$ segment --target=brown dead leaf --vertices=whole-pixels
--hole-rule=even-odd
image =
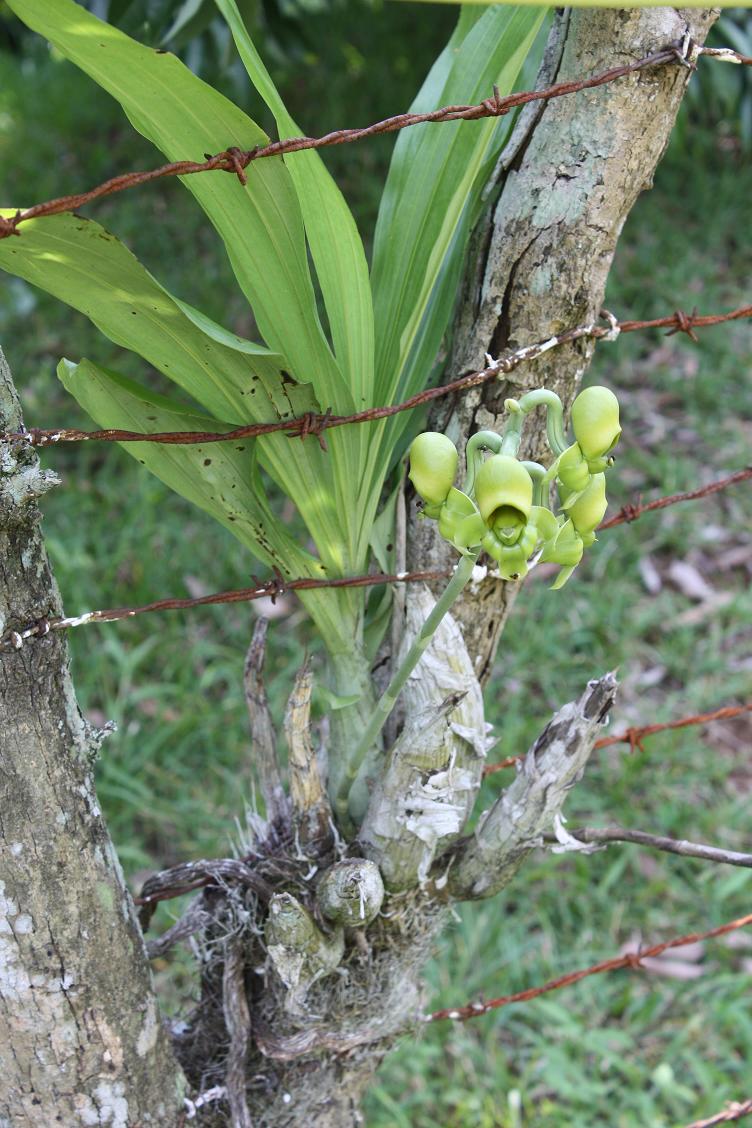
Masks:
[[[704,622],[707,618],[711,617],[734,600],[735,596],[733,592],[722,592],[714,594],[712,598],[695,607],[681,613],[672,620],[671,627],[694,627]]]
[[[695,566],[687,561],[675,560],[669,565],[667,572],[670,579],[681,592],[689,598],[701,602],[705,602],[714,598],[716,594],[714,590]]]
[[[642,582],[645,588],[650,595],[656,595],[662,590],[663,584],[661,576],[659,571],[650,555],[645,554],[640,557],[638,561],[638,568]]]

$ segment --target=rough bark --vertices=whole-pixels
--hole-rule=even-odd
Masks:
[[[446,369],[448,379],[484,367],[484,354],[501,355],[505,349],[525,345],[597,317],[602,305],[608,273],[623,225],[640,192],[651,186],[654,172],[666,146],[691,71],[678,65],[637,72],[629,78],[528,109],[497,169],[503,180],[495,202],[476,231],[456,317],[454,340]],[[711,10],[655,8],[634,10],[566,10],[558,16],[540,78],[543,83],[573,79],[641,58],[688,33],[701,44],[718,13]],[[556,391],[568,406],[593,356],[594,342],[583,340],[549,353],[515,373],[515,380],[491,384],[437,409],[431,426],[461,439],[480,429],[499,430],[505,397],[544,385]],[[481,682],[489,676],[499,637],[519,588],[488,575],[454,609]],[[446,568],[456,555],[437,535],[434,523],[410,521],[409,567]],[[526,444],[520,456],[537,460],[545,451],[543,419],[526,428]]]
[[[0,760],[2,792],[0,821],[0,1126],[99,1125],[110,1127],[174,1124],[181,1101],[182,1079],[162,1028],[140,931],[94,792],[92,764],[103,735],[89,728],[79,712],[69,674],[66,642],[60,633],[0,655]],[[60,599],[44,549],[36,500],[56,479],[40,470],[35,452],[0,444],[0,632],[61,612]],[[0,430],[18,430],[22,417],[10,374],[0,351]]]

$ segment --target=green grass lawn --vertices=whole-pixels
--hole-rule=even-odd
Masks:
[[[368,1102],[368,1124],[378,1128],[436,1126],[677,1126],[751,1094],[752,1021],[747,1000],[752,962],[752,937],[740,935],[656,971],[599,976],[547,998],[487,1015],[463,1026],[437,1023],[390,1057]],[[752,698],[752,489],[746,486],[605,532],[562,596],[534,575],[504,637],[487,701],[499,737],[498,758],[523,751],[559,705],[579,694],[588,678],[616,668],[622,686],[611,729],[663,720]],[[241,683],[243,658],[256,612],[238,605],[156,616],[71,632],[73,670],[82,707],[96,722],[117,721],[98,764],[98,789],[128,877],[180,860],[224,852],[254,786]],[[750,910],[750,873],[624,846],[587,856],[537,854],[502,900],[461,908],[427,974],[426,1009],[512,992],[612,955],[637,934],[647,942],[715,925]],[[81,446],[44,454],[65,482],[45,500],[45,534],[68,612],[248,585],[254,565],[230,535],[168,491],[118,448]],[[694,487],[749,463],[752,436],[751,327],[747,321],[704,331],[699,347],[680,337],[638,333],[599,348],[589,377],[612,385],[623,402],[624,437],[611,481],[613,504]],[[749,302],[750,162],[703,134],[686,151],[674,146],[625,227],[606,303],[624,318],[659,316],[677,307],[712,312]],[[641,753],[613,747],[598,755],[567,806],[571,825],[611,823],[749,850],[752,720],[748,718],[652,737]],[[38,58],[22,79],[17,61],[0,56],[0,200],[23,204],[91,184],[117,171],[154,164],[154,152],[124,125],[116,109],[65,64]],[[100,203],[92,214],[124,238],[170,288],[240,332],[250,332],[249,317],[211,233],[179,184],[165,182]],[[16,377],[29,426],[87,423],[58,387],[53,370],[60,356],[85,356],[127,371],[134,361],[98,336],[84,319],[12,279],[0,278],[0,340]],[[417,80],[409,68],[428,65],[430,42],[417,64],[384,47],[380,66],[392,68],[392,104],[365,100],[367,41],[341,54],[350,71],[312,112],[318,69],[312,64],[289,88],[295,111],[309,130],[358,123],[404,107]],[[303,650],[318,654],[318,643],[292,600],[272,623],[267,681],[278,718]],[[336,166],[365,226],[373,217],[388,147],[339,152]],[[489,803],[505,783],[501,773],[484,785]]]

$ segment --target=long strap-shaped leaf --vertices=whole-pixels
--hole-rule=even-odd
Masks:
[[[339,372],[320,325],[307,260],[303,224],[295,188],[281,159],[269,159],[249,166],[247,188],[234,177],[220,172],[183,178],[222,238],[239,282],[252,305],[261,333],[270,348],[287,356],[295,378],[313,383],[320,401],[339,410],[351,410],[352,398]],[[93,16],[72,0],[10,0],[10,8],[30,27],[50,40],[59,50],[119,101],[135,128],[155,144],[170,160],[189,159],[202,160],[206,152],[217,152],[234,145],[245,149],[268,142],[268,137],[242,110],[190,72],[175,56],[150,49]]]
[[[312,383],[320,405],[348,414],[356,406],[350,386],[342,375],[320,325],[308,265],[303,222],[295,185],[283,160],[273,158],[251,164],[246,188],[224,172],[183,178],[222,237],[238,281],[251,302],[261,333],[269,346],[286,357],[296,381]],[[172,159],[201,159],[204,153],[235,145],[248,149],[269,139],[237,106],[197,78],[173,56],[149,49],[92,16],[71,0],[12,0],[12,9],[30,26],[48,38],[69,58],[119,100],[135,127]],[[334,568],[340,571],[363,566],[361,516],[355,499],[364,479],[362,460],[365,437],[341,431],[331,436],[329,444],[334,489],[330,492],[309,465],[307,473],[311,499],[316,498],[319,540]]]
[[[505,121],[487,120],[423,125],[401,131],[396,144],[377,222],[372,280],[377,336],[376,395],[380,402],[392,402],[427,386],[450,318],[465,251],[486,179],[497,157],[510,125]],[[494,83],[502,94],[511,90],[545,13],[517,8],[476,10],[463,7],[454,34],[433,66],[411,108],[420,113],[444,104],[472,102],[491,95]],[[374,477],[380,466],[388,465],[411,419],[405,414],[385,423],[373,441],[365,481]],[[372,494],[361,499],[365,528],[373,518]]]
[[[141,443],[122,444],[124,449],[172,489],[215,518],[261,561],[277,569],[285,576],[303,575],[322,576],[326,574],[317,560],[295,541],[271,510],[255,466],[254,443],[240,442],[182,446]],[[125,376],[85,360],[77,364],[64,360],[58,365],[58,374],[64,386],[102,427],[122,426],[137,430],[205,430],[217,427],[214,418],[201,415],[145,389]],[[304,602],[325,637],[344,649],[351,645],[352,635],[343,626],[341,603],[328,590],[305,594]]]
[[[239,424],[251,421],[267,422],[319,409],[311,385],[297,385],[284,375],[285,359],[231,334],[191,307],[170,295],[116,237],[94,222],[67,214],[26,223],[22,238],[0,241],[0,266],[34,284],[86,314],[103,333],[120,346],[133,351],[182,388],[218,420]],[[334,491],[331,464],[315,442],[291,441],[281,434],[259,440],[260,459],[265,468],[298,506],[321,551],[324,562],[335,570],[343,567],[341,524],[332,499]],[[128,427],[126,420],[114,418],[113,426]],[[142,428],[146,431],[155,429],[153,421]]]
[[[312,256],[324,300],[337,360],[359,408],[373,405],[374,359],[374,319],[368,268],[362,243],[352,213],[318,153],[312,150],[287,155],[284,159],[297,192]],[[347,430],[338,437],[332,450],[338,509],[348,530],[353,562],[364,563],[368,531],[364,531],[365,507],[356,500],[359,488],[377,498],[380,491],[379,482],[373,487],[373,476],[365,472],[372,429],[366,426]],[[275,118],[280,138],[299,136],[301,131],[287,110],[246,29],[235,0],[215,0],[229,26],[248,75]]]
[[[317,152],[311,150],[287,155],[284,159],[297,190],[312,255],[323,295],[337,359],[350,385],[358,405],[371,406],[373,393],[374,347],[373,312],[368,268],[362,242],[352,214],[339,189]],[[216,4],[226,19],[249,77],[275,118],[280,139],[300,136],[301,131],[288,112],[246,29],[235,0],[216,0]]]
[[[479,121],[421,125],[402,132],[397,141],[378,218],[374,247],[373,286],[377,333],[377,394],[388,400],[395,395],[408,395],[424,385],[446,328],[447,314],[440,283],[452,276],[447,266],[464,252],[469,229],[466,218],[483,187],[483,173],[494,153],[500,148],[507,126],[493,118]],[[432,70],[412,109],[421,110],[442,104],[475,102],[491,96],[494,83],[502,95],[511,91],[544,14],[540,10],[498,6],[481,13],[463,12],[455,34]]]

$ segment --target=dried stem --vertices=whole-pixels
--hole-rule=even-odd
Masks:
[[[308,660],[296,676],[284,718],[284,727],[289,753],[288,767],[290,776],[290,788],[294,821],[302,848],[324,853],[331,843],[332,815],[319,760],[312,743],[310,729],[310,716],[313,679]]]
[[[245,986],[242,934],[236,932],[229,936],[224,947],[223,992],[223,1010],[230,1041],[226,1064],[225,1085],[230,1111],[232,1128],[253,1128],[246,1098],[246,1063],[251,1031],[251,1021]]]
[[[213,919],[211,914],[206,909],[204,905],[203,893],[200,893],[190,904],[178,921],[157,938],[146,942],[147,953],[150,959],[163,956],[169,949],[182,940],[207,927]]]
[[[752,711],[752,703],[739,706],[726,706],[710,712],[688,716],[674,721],[639,727],[632,727],[618,734],[601,738],[596,741],[594,748],[596,750],[622,743],[629,743],[632,751],[636,749],[644,751],[642,743],[645,737],[665,731],[709,723],[714,721],[733,718]],[[499,762],[487,766],[484,770],[484,776],[513,766],[521,760],[523,756],[511,756]]]
[[[529,751],[515,779],[489,810],[483,814],[473,835],[461,840],[454,852],[447,876],[448,891],[452,898],[474,900],[494,896],[510,882],[529,853],[541,842],[543,834],[559,816],[569,791],[581,777],[594,746],[597,733],[614,701],[617,683],[612,673],[590,683],[580,699],[566,705],[556,713]]]
[[[264,802],[267,819],[271,824],[281,826],[287,822],[289,806],[284,790],[276,749],[276,739],[263,680],[263,671],[268,620],[260,617],[255,626],[251,644],[247,653],[244,671],[244,687],[250,722],[254,761]]]
[[[687,1128],[713,1128],[718,1125],[737,1121],[748,1115],[752,1114],[752,1098],[741,1102],[733,1101],[728,1104],[725,1109],[707,1118],[695,1121],[685,1127]]]

